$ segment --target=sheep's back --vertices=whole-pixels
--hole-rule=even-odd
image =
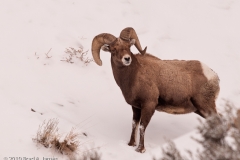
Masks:
[[[157,86],[159,91],[159,96],[163,98],[168,101],[173,101],[173,96],[175,101],[181,101],[197,93],[200,88],[203,84],[207,82],[206,78],[203,74],[201,63],[198,61],[193,60],[189,61],[181,60],[161,60],[158,58],[151,55],[146,55],[144,56],[139,56],[138,60],[141,66],[139,70],[139,77],[147,82],[144,83],[148,83]]]

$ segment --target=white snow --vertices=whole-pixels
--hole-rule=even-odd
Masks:
[[[135,152],[135,148],[127,145],[132,129],[132,109],[125,101],[120,90],[114,80],[110,63],[110,53],[101,51],[102,68],[92,62],[86,67],[80,60],[72,64],[62,61],[65,55],[64,50],[69,47],[77,48],[82,46],[85,51],[89,50],[88,54],[91,58],[91,42],[95,35],[102,33],[110,33],[118,37],[122,29],[126,27],[133,27],[136,31],[140,40],[142,47],[148,46],[147,52],[164,59],[194,59],[202,61],[219,75],[221,89],[217,104],[221,113],[222,98],[228,99],[240,106],[240,21],[240,0],[185,0],[181,1],[173,0],[150,0],[146,1],[128,0],[119,0],[115,1],[109,0],[43,0],[39,1],[23,0],[1,0],[0,6],[0,105],[1,109],[0,116],[1,120],[0,127],[0,158],[7,157],[56,157],[60,159],[66,159],[66,157],[43,147],[37,147],[32,141],[36,134],[38,127],[45,119],[58,118],[60,132],[64,134],[74,127],[88,135],[83,141],[91,141],[95,147],[100,147],[100,151],[104,160],[127,160],[137,159],[141,160],[151,159],[153,155],[158,154],[160,148],[164,142],[164,138],[175,139],[177,144],[183,143],[191,148],[195,146],[190,139],[184,138],[184,143],[178,137],[193,131],[198,124],[197,120],[199,116],[192,113],[185,115],[172,115],[165,113],[156,112],[146,130],[145,137],[146,152],[142,154]],[[137,48],[131,47],[132,52],[137,53]],[[50,59],[45,55],[49,50]],[[37,111],[32,113],[31,109]]]

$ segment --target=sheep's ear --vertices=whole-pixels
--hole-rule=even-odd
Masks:
[[[135,45],[136,40],[135,39],[131,39],[130,42],[131,47],[133,45]]]
[[[106,52],[110,52],[109,45],[105,44],[101,47],[102,50]]]

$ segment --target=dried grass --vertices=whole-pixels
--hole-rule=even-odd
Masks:
[[[56,119],[51,119],[48,121],[44,120],[43,124],[39,126],[36,137],[32,140],[38,144],[42,144],[44,147],[48,148],[52,148],[62,154],[71,155],[77,152],[79,145],[80,142],[78,138],[80,134],[81,133],[76,132],[74,128],[72,128],[70,132],[64,136],[63,135],[61,136],[58,132],[58,126],[57,128],[59,121]]]
[[[80,134],[79,133],[74,131],[74,128],[72,128],[70,132],[65,136],[64,135],[64,139],[61,138],[63,137],[57,137],[55,138],[53,144],[55,149],[56,148],[60,153],[64,154],[69,155],[75,152],[77,152],[79,146],[79,142],[80,143],[78,138]]]
[[[224,116],[214,115],[208,118],[204,121],[200,121],[200,125],[196,128],[201,136],[201,138],[192,138],[201,145],[202,149],[197,151],[194,155],[191,151],[188,151],[189,155],[192,159],[201,160],[217,160],[215,159],[222,160],[239,160],[240,158],[240,110],[237,110],[235,106],[230,102],[225,100],[225,106],[224,104],[225,109]],[[174,160],[185,159],[181,154],[172,141],[168,142],[168,148],[163,149],[163,154],[161,160]],[[154,157],[153,160],[157,160]]]
[[[90,153],[90,151],[85,153],[81,158],[81,160],[101,160],[101,154],[96,150],[92,151]]]
[[[65,61],[69,63],[74,63],[74,59],[78,59],[86,65],[87,65],[92,62],[93,62],[93,59],[92,59],[88,57],[87,58],[88,50],[87,51],[83,51],[83,48],[79,47],[78,49],[72,48],[74,47],[68,47],[70,48],[66,48],[65,52],[68,56],[64,58],[66,59],[60,61]]]
[[[98,151],[94,150],[92,150],[84,151],[84,153],[80,158],[79,156],[78,154],[80,149],[80,145],[85,144],[83,143],[80,144],[79,136],[83,134],[76,131],[73,127],[70,132],[69,131],[66,135],[62,135],[58,133],[58,126],[59,122],[58,119],[51,119],[47,121],[46,120],[40,125],[39,126],[36,137],[32,139],[37,145],[40,144],[47,148],[51,148],[60,153],[64,155],[67,155],[70,160],[74,160],[78,159],[85,160],[99,160],[101,159],[101,155]]]
[[[39,127],[37,133],[36,138],[33,138],[33,142],[34,141],[38,144],[42,144],[43,146],[47,148],[51,147],[51,145],[55,138],[59,136],[58,133],[58,126],[57,128],[58,123],[59,123],[57,119],[50,119],[47,123],[45,119],[44,122]]]

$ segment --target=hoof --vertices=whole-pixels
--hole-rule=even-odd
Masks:
[[[134,151],[136,151],[140,153],[143,153],[147,150],[144,148],[138,148]]]
[[[130,146],[134,146],[132,147],[136,146],[136,143],[134,142],[129,142],[128,145]]]

